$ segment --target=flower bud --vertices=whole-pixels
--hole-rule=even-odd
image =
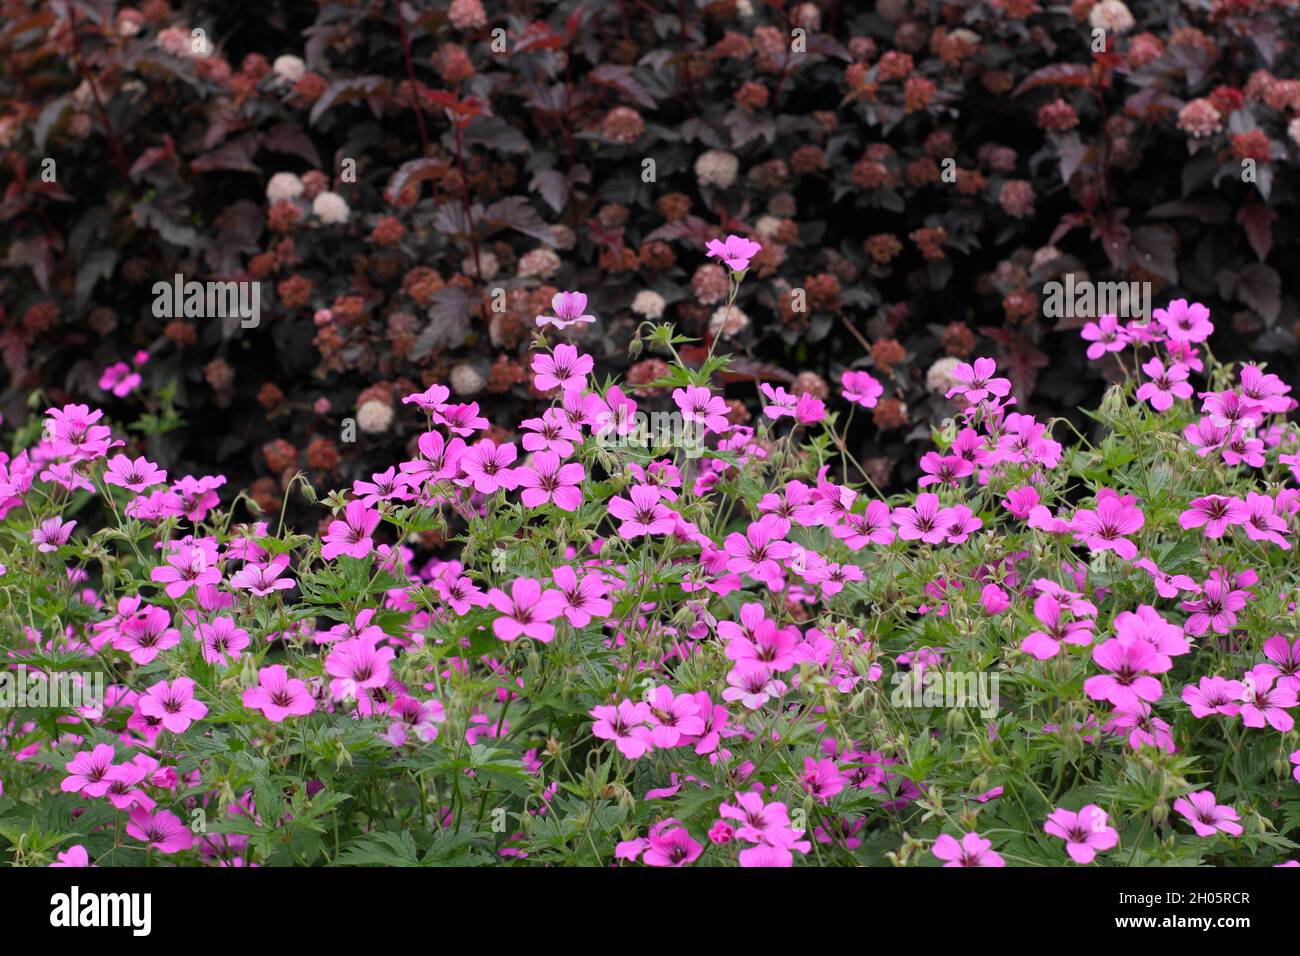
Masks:
[[[1153,824],[1158,827],[1163,826],[1168,819],[1169,815],[1169,806],[1167,802],[1162,801],[1152,808],[1151,817]]]

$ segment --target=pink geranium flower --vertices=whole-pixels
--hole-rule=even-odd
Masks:
[[[50,868],[79,868],[91,866],[86,848],[80,844],[75,844],[65,851],[57,852],[56,861],[49,864]]]
[[[1145,520],[1143,512],[1135,505],[1133,495],[1120,496],[1110,489],[1098,489],[1096,500],[1096,510],[1079,510],[1074,519],[1075,538],[1084,542],[1091,551],[1111,550],[1126,560],[1131,560],[1137,556],[1137,546],[1125,536],[1135,533],[1143,527]]]
[[[1021,486],[1009,490],[1001,503],[1013,516],[1021,520],[1026,520],[1030,515],[1032,509],[1039,504],[1040,498],[1038,490],[1031,486]]]
[[[1035,600],[1034,614],[1043,626],[1022,639],[1020,649],[1039,660],[1050,659],[1059,653],[1061,644],[1087,645],[1092,642],[1095,620],[1091,617],[1067,616],[1067,607],[1056,595],[1042,592]]]
[[[1186,575],[1180,574],[1171,574],[1161,571],[1154,561],[1145,557],[1133,562],[1134,566],[1146,571],[1152,578],[1158,595],[1165,598],[1175,598],[1182,592],[1199,593],[1201,588],[1193,579]]]
[[[891,511],[888,504],[879,500],[870,500],[862,513],[850,512],[843,515],[843,523],[834,526],[833,533],[836,538],[841,539],[850,550],[856,552],[869,543],[874,544],[887,545],[893,542],[896,536],[893,526]]]
[[[945,540],[951,544],[960,544],[965,542],[971,534],[983,527],[982,519],[974,515],[968,506],[958,504],[945,509],[942,513],[946,517],[944,529]]]
[[[759,391],[767,399],[767,403],[762,406],[762,412],[766,417],[777,420],[785,416],[794,416],[798,400],[798,396],[789,393],[782,387],[775,387],[765,382],[759,385]]]
[[[429,386],[424,392],[408,394],[401,399],[402,404],[415,404],[422,409],[431,413],[447,403],[450,396],[450,389],[446,386],[436,383]]]
[[[439,735],[438,724],[444,722],[446,718],[445,710],[441,702],[434,700],[421,701],[405,695],[394,698],[388,715],[391,722],[384,736],[395,746],[401,746],[407,742],[409,733],[414,733],[417,738],[427,743],[435,741]]]
[[[613,605],[606,597],[608,586],[602,573],[596,570],[578,577],[573,568],[562,564],[552,570],[552,582],[564,601],[563,614],[574,627],[579,628],[587,626],[593,618],[604,618],[612,613]]]
[[[366,637],[342,641],[333,646],[324,663],[325,672],[331,677],[330,690],[334,700],[358,699],[364,696],[366,691],[384,686],[389,680],[391,673],[390,665],[396,654],[392,647],[380,646],[378,638]]]
[[[1199,303],[1190,303],[1185,299],[1178,299],[1170,302],[1166,308],[1158,308],[1153,311],[1153,317],[1163,326],[1166,336],[1172,341],[1178,343],[1196,343],[1205,341],[1214,330],[1214,325],[1209,321],[1210,311],[1207,307]]]
[[[322,540],[321,556],[325,560],[331,560],[341,555],[357,558],[364,558],[370,554],[374,546],[371,534],[380,521],[379,513],[368,508],[358,499],[347,504],[342,520],[333,520]]]
[[[1244,502],[1237,498],[1218,495],[1207,495],[1193,500],[1190,507],[1179,515],[1179,524],[1185,531],[1202,526],[1206,538],[1220,538],[1229,526],[1243,524],[1249,519],[1250,513]]]
[[[1087,804],[1077,813],[1059,807],[1053,811],[1044,825],[1045,832],[1066,840],[1068,855],[1077,863],[1084,865],[1093,862],[1097,853],[1111,849],[1118,845],[1118,832],[1108,824],[1106,812],[1094,804]]]
[[[683,867],[693,862],[703,853],[703,846],[692,838],[684,826],[680,826],[676,820],[665,820],[651,828],[642,861],[646,866],[663,867]]]
[[[1173,809],[1187,819],[1197,834],[1202,837],[1211,837],[1221,832],[1237,837],[1243,832],[1237,811],[1230,807],[1218,804],[1215,796],[1210,790],[1200,790],[1174,800]]]
[[[487,598],[479,587],[470,577],[460,574],[461,567],[459,562],[451,562],[453,567],[439,573],[433,582],[434,589],[445,604],[456,614],[462,616],[468,613],[472,607],[487,607]]]
[[[786,693],[787,687],[784,682],[776,678],[771,668],[756,660],[750,659],[741,659],[727,675],[728,686],[722,694],[723,699],[730,702],[739,702],[749,710],[756,710],[761,707],[769,700],[779,698]]]
[[[1118,708],[1137,709],[1142,701],[1158,701],[1163,693],[1163,687],[1158,678],[1150,675],[1164,672],[1172,668],[1172,661],[1166,656],[1159,653],[1150,643],[1135,637],[1117,637],[1094,647],[1092,656],[1096,663],[1111,673],[1090,677],[1084,681],[1084,692],[1093,700],[1107,700]]]
[[[1087,358],[1094,362],[1108,352],[1122,351],[1129,343],[1130,337],[1125,327],[1119,325],[1117,317],[1113,315],[1102,315],[1097,322],[1088,321],[1081,330],[1081,337],[1090,343],[1086,351]]]
[[[990,583],[984,585],[981,590],[980,597],[981,608],[990,616],[1002,613],[1010,608],[1011,603],[1007,592],[997,584]]]
[[[208,713],[208,708],[194,696],[195,682],[188,677],[178,677],[170,683],[164,680],[151,685],[137,703],[138,711],[145,716],[159,720],[164,729],[178,734],[183,733],[196,721],[200,720]]]
[[[231,588],[248,590],[255,596],[265,596],[277,590],[286,590],[295,587],[295,582],[290,578],[280,578],[290,561],[290,556],[286,554],[279,554],[264,565],[252,563],[246,565],[230,578]]]
[[[191,522],[201,521],[220,501],[215,489],[224,485],[227,480],[224,476],[205,476],[199,479],[189,474],[172,484],[171,491],[179,498],[178,511]]]
[[[464,438],[490,426],[488,419],[479,414],[479,406],[477,402],[457,404],[447,404],[439,406],[431,416],[433,423],[444,425],[452,435]]]
[[[178,817],[168,810],[147,811],[142,807],[136,807],[131,813],[125,829],[128,835],[163,853],[170,854],[180,852],[191,848],[194,841],[192,830]]]
[[[117,362],[105,368],[98,383],[100,389],[110,393],[117,397],[125,397],[141,385],[142,380],[140,375],[132,371],[130,366],[124,362]]]
[[[670,687],[661,685],[650,694],[647,702],[650,707],[650,712],[646,719],[650,727],[653,744],[660,748],[671,748],[695,738],[704,730],[704,721],[699,713],[699,704],[691,694],[675,695]]]
[[[645,703],[635,703],[630,700],[624,700],[617,707],[609,705],[595,707],[588,713],[596,720],[591,731],[598,739],[614,741],[619,751],[629,760],[636,760],[652,748],[652,732],[646,724],[650,716],[650,705]]]
[[[488,439],[483,439],[467,450],[459,461],[461,476],[456,479],[457,483],[465,487],[471,487],[480,494],[491,494],[499,489],[512,490],[518,486],[518,477],[515,469],[510,468],[517,456],[517,447],[512,443],[496,444]]]
[[[1275,374],[1265,372],[1253,363],[1242,367],[1240,373],[1240,390],[1243,397],[1257,405],[1265,412],[1271,414],[1285,413],[1294,406],[1294,400],[1286,396],[1293,389]]]
[[[288,716],[306,716],[315,710],[315,702],[303,680],[288,678],[285,667],[277,664],[262,668],[258,674],[258,686],[243,691],[242,700],[245,707],[261,711],[266,718],[275,723],[283,722]]]
[[[681,412],[684,421],[700,423],[709,431],[725,434],[731,427],[727,417],[727,404],[721,396],[713,395],[706,386],[689,386],[673,390],[672,396]]]
[[[585,293],[574,291],[562,291],[553,296],[551,302],[554,316],[540,315],[536,317],[536,324],[540,327],[550,324],[561,330],[577,323],[589,324],[595,322],[595,317],[586,313],[588,298]]]
[[[239,659],[242,652],[249,645],[249,635],[247,631],[239,627],[231,617],[219,616],[210,622],[197,624],[194,632],[202,647],[202,657],[211,664],[227,664]]]
[[[1112,624],[1119,638],[1130,637],[1146,641],[1161,655],[1166,658],[1184,655],[1190,652],[1191,647],[1181,627],[1166,621],[1152,605],[1141,605],[1134,611],[1124,611],[1117,615]]]
[[[675,529],[674,513],[662,503],[660,490],[652,485],[633,485],[629,491],[630,500],[619,496],[612,497],[607,503],[608,513],[621,522],[618,531],[621,538],[629,540],[645,535],[667,534]]]
[[[883,385],[866,371],[846,371],[841,374],[841,381],[843,396],[849,401],[868,409],[874,408],[877,404],[884,391]]]
[[[108,744],[98,744],[90,751],[77,753],[71,761],[64,766],[69,775],[60,782],[60,788],[63,792],[74,793],[80,792],[89,797],[103,797],[112,782],[109,775],[115,756],[114,748]]]
[[[805,757],[801,783],[805,791],[815,799],[824,804],[844,789],[845,777],[832,758],[815,759],[811,757]]]
[[[943,484],[955,487],[959,485],[961,479],[973,473],[974,467],[970,461],[955,455],[942,455],[938,452],[931,451],[922,456],[920,467],[925,474],[918,480],[918,487],[924,487],[935,484]]]
[[[1198,685],[1187,685],[1182,692],[1182,699],[1190,708],[1195,717],[1204,718],[1216,713],[1234,717],[1239,713],[1244,685],[1239,681],[1226,679],[1219,676],[1205,676],[1200,679]]]
[[[171,616],[165,609],[149,605],[145,605],[123,620],[117,629],[117,633],[112,642],[114,648],[128,653],[136,664],[147,664],[153,661],[160,652],[180,643],[180,632],[172,626]]]
[[[740,824],[735,830],[735,836],[746,841],[756,842],[772,839],[781,831],[789,829],[790,821],[785,803],[775,802],[766,805],[761,794],[751,791],[736,794],[734,804],[724,801],[719,804],[719,815],[724,819],[736,820]]]
[[[1288,688],[1300,694],[1300,637],[1291,644],[1283,634],[1275,634],[1264,643],[1262,651],[1271,664],[1262,666],[1268,666],[1277,674],[1279,687]]]
[[[725,653],[727,659],[738,662],[747,661],[757,662],[778,673],[788,670],[796,664],[800,636],[797,627],[780,627],[773,621],[763,616],[762,605],[755,603],[747,603],[741,608],[741,625],[731,621],[719,621],[717,627],[718,634],[726,640]]]
[[[1270,665],[1265,664],[1257,666],[1246,673],[1243,683],[1240,714],[1243,724],[1248,727],[1261,728],[1267,725],[1283,733],[1289,732],[1294,727],[1294,719],[1285,711],[1299,704],[1295,690],[1288,686],[1274,686],[1277,675],[1276,669]]]
[[[97,424],[104,414],[101,409],[92,410],[86,405],[70,404],[58,409],[50,408],[45,412],[49,416],[44,422],[45,432],[48,437],[50,452],[57,457],[68,458],[78,461],[92,461],[106,455],[110,448],[122,445],[122,441],[114,441],[107,425]]]
[[[519,427],[527,432],[522,436],[522,444],[525,451],[532,452],[546,451],[555,453],[563,460],[573,454],[575,443],[582,441],[582,434],[578,429],[573,427],[561,409],[549,408],[543,413],[542,417],[522,420]]]
[[[575,347],[566,343],[555,346],[553,354],[538,354],[533,357],[531,367],[536,374],[534,384],[538,391],[547,392],[559,387],[564,391],[584,390],[586,382],[586,376],[594,368],[594,359],[589,355],[579,353]]]
[[[898,528],[898,535],[904,540],[920,540],[928,544],[940,544],[947,536],[951,512],[946,508],[941,507],[936,495],[927,492],[919,494],[911,507],[900,507],[893,510],[890,518]]]
[[[137,806],[151,811],[155,805],[154,800],[139,786],[148,774],[157,769],[158,762],[144,754],[138,754],[133,761],[112,767],[109,772],[110,785],[104,796],[116,809],[128,811]]]
[[[1199,596],[1195,599],[1181,602],[1180,609],[1192,612],[1184,625],[1186,633],[1193,636],[1199,636],[1212,627],[1216,634],[1227,634],[1237,620],[1236,612],[1244,608],[1250,595],[1249,591],[1237,588],[1215,574],[1203,582]]]
[[[732,271],[741,272],[748,268],[751,260],[761,251],[762,247],[758,242],[734,234],[727,236],[725,240],[711,239],[706,244],[707,257],[719,257]]]
[[[168,472],[159,468],[143,456],[131,460],[128,456],[119,454],[108,460],[103,477],[107,484],[116,485],[138,494],[153,486],[166,483]]]
[[[938,837],[932,849],[934,856],[944,861],[944,867],[1003,867],[1005,863],[1001,856],[992,849],[992,842],[974,832],[964,833],[960,842],[951,835],[943,834]]]
[[[972,406],[994,397],[1000,398],[1008,395],[1012,387],[1009,378],[995,377],[996,363],[992,358],[980,357],[972,363],[960,362],[952,372],[952,378],[959,383],[948,390],[945,397],[950,398],[961,394]]]
[[[150,579],[156,583],[164,584],[166,594],[174,599],[180,598],[193,588],[208,584],[217,585],[221,580],[221,572],[215,565],[215,550],[197,545],[183,545],[165,559],[165,563],[150,570]]]
[[[384,500],[392,500],[401,501],[410,500],[413,496],[407,489],[408,482],[399,474],[397,469],[391,466],[382,472],[372,474],[370,481],[358,480],[353,483],[353,496],[360,500],[368,507],[372,507]]]
[[[1251,491],[1247,495],[1245,506],[1247,516],[1241,524],[1249,539],[1259,541],[1268,541],[1283,550],[1290,550],[1291,544],[1284,536],[1288,530],[1287,518],[1278,513],[1278,502],[1270,496]]]
[[[558,454],[548,451],[533,454],[530,465],[514,469],[514,476],[518,487],[522,488],[521,501],[527,507],[534,508],[550,503],[564,511],[573,512],[582,504],[583,496],[579,486],[585,481],[586,475],[583,466],[575,462],[564,464]]]
[[[1175,361],[1167,370],[1159,357],[1153,357],[1143,365],[1142,369],[1151,380],[1139,386],[1135,397],[1140,401],[1147,401],[1155,411],[1163,412],[1171,407],[1175,398],[1184,400],[1192,398],[1193,390],[1188,380],[1188,369]]]
[[[31,531],[31,541],[36,544],[38,552],[49,553],[54,552],[67,543],[71,534],[77,523],[75,520],[64,522],[58,516],[42,521],[38,527]]]
[[[554,638],[555,628],[550,622],[564,613],[566,603],[562,593],[552,589],[543,589],[540,582],[533,578],[519,577],[511,583],[509,597],[499,588],[492,588],[487,595],[488,603],[502,615],[493,621],[493,631],[500,640],[512,641],[523,635],[547,644]]]
[[[775,591],[783,577],[780,562],[791,555],[792,545],[775,534],[773,527],[765,519],[750,523],[745,533],[733,532],[726,539],[724,549],[730,557],[726,569],[738,574],[748,574],[755,579],[765,583]]]

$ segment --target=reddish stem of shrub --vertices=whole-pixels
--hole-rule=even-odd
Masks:
[[[422,156],[429,156],[429,144],[423,116],[423,108],[420,101],[419,89],[414,72],[411,54],[411,41],[407,31],[401,9],[401,0],[397,0],[396,8],[400,42],[403,50],[406,71],[411,90],[422,150]]]
[[[471,199],[468,188],[467,174],[463,156],[463,130],[458,120],[452,120],[455,133],[455,150],[457,165],[461,182],[461,196],[475,268],[475,277],[478,282],[482,283],[482,269],[479,254],[479,247],[472,212]]]

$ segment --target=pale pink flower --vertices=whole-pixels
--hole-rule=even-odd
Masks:
[[[995,377],[996,363],[993,358],[981,357],[975,359],[974,363],[960,362],[952,372],[952,377],[958,384],[948,390],[945,397],[950,398],[961,394],[973,406],[993,397],[1001,398],[1007,396],[1011,389],[1010,379]]]
[[[540,328],[550,324],[561,330],[575,324],[582,323],[587,324],[595,322],[595,316],[586,313],[588,298],[585,293],[573,291],[562,291],[553,296],[551,302],[554,315],[538,315],[535,322]]]

